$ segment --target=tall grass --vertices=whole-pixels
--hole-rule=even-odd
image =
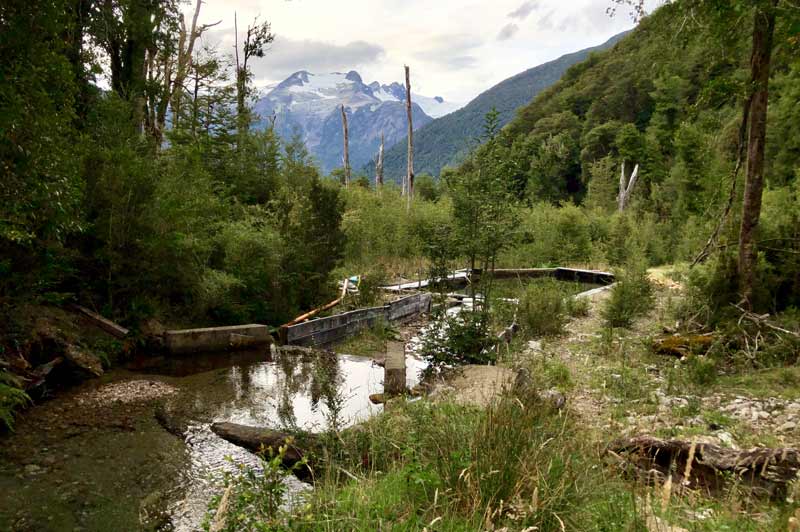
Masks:
[[[485,411],[457,404],[420,402],[405,404],[362,425],[358,430],[343,432],[338,461],[329,463],[306,507],[286,517],[286,527],[295,530],[487,530],[506,526],[514,530],[607,530],[636,529],[639,522],[634,499],[619,480],[604,477],[598,451],[587,444],[572,416],[558,413],[531,392],[509,394]]]

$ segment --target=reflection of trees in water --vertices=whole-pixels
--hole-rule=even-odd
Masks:
[[[334,353],[322,351],[288,352],[278,349],[274,359],[276,367],[280,370],[276,373],[278,394],[277,414],[282,425],[288,428],[297,428],[297,421],[294,409],[294,399],[299,393],[310,395],[312,409],[317,411],[321,400],[328,410],[328,420],[330,428],[334,428],[335,423],[331,423],[331,413],[335,413],[336,419],[341,408],[341,401],[339,390],[342,378],[338,359]]]

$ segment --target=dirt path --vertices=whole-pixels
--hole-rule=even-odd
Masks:
[[[664,334],[664,325],[673,325],[670,308],[682,297],[682,286],[670,279],[665,269],[650,271],[656,290],[655,304],[649,315],[636,321],[631,330],[617,329],[610,331],[604,326],[601,311],[610,291],[593,294],[588,315],[571,321],[564,336],[529,343],[511,364],[529,366],[545,387],[556,386],[567,394],[569,407],[604,441],[634,434],[649,434],[664,437],[685,437],[736,448],[758,445],[779,446],[800,446],[800,398],[792,389],[792,379],[800,380],[800,372],[779,369],[769,372],[756,372],[752,376],[736,380],[724,375],[708,377],[709,383],[697,382],[691,362],[654,354],[650,348],[653,338]],[[773,378],[783,385],[787,392],[782,398],[772,387],[760,381]]]

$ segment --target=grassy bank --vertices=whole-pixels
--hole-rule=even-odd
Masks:
[[[244,522],[230,519],[227,530],[256,529],[256,520],[268,530],[491,530],[506,527],[515,530],[641,530],[643,525],[635,492],[620,479],[608,476],[602,464],[601,449],[586,438],[572,414],[557,412],[530,390],[508,394],[486,410],[445,402],[397,403],[386,413],[367,422],[360,429],[334,441],[316,489],[304,504],[293,512],[259,516],[258,509],[270,506],[259,502],[271,495],[247,483],[237,485],[240,501],[249,501]]]
[[[797,433],[782,428],[796,406],[796,367],[749,368],[732,366],[715,356],[691,356],[682,361],[653,352],[653,341],[681,312],[685,292],[669,275],[648,277],[623,275],[621,288],[597,294],[579,314],[558,309],[560,330],[523,327],[526,338],[517,340],[497,364],[528,369],[533,384],[506,390],[486,409],[455,403],[446,398],[396,403],[355,430],[331,434],[314,491],[289,511],[276,511],[278,493],[263,482],[288,474],[275,465],[266,467],[267,475],[230,481],[237,510],[227,524],[229,530],[544,530],[649,531],[786,530],[796,509],[794,486],[789,485],[787,497],[769,499],[753,494],[742,482],[728,477],[724,489],[712,493],[694,486],[669,485],[662,479],[645,479],[605,449],[613,439],[639,434],[688,439],[743,449],[754,445],[797,446]],[[567,398],[567,408],[557,411],[536,392],[557,387]],[[649,297],[649,305],[619,307],[619,295],[633,292]],[[536,285],[534,297],[542,299],[542,286]],[[767,415],[750,417],[756,407]]]

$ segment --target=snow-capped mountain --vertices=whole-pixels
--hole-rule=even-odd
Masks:
[[[463,105],[445,101],[441,96],[430,97],[412,93],[412,102],[418,104],[429,117],[438,118],[457,110]],[[369,86],[374,96],[382,101],[394,101],[405,102],[405,87],[399,83],[395,82],[389,85],[381,85],[377,82],[373,82]]]
[[[388,148],[406,135],[405,87],[397,82],[384,86],[375,81],[367,86],[357,72],[320,74],[300,70],[270,90],[256,103],[255,111],[260,118],[261,128],[269,124],[269,118],[274,116],[276,132],[287,140],[298,134],[326,173],[342,164],[343,147],[340,106],[344,105],[348,118],[351,166],[358,169],[376,156],[382,132]],[[412,93],[412,115],[415,130],[435,118],[456,110],[459,106],[445,101],[440,97],[426,97]]]

